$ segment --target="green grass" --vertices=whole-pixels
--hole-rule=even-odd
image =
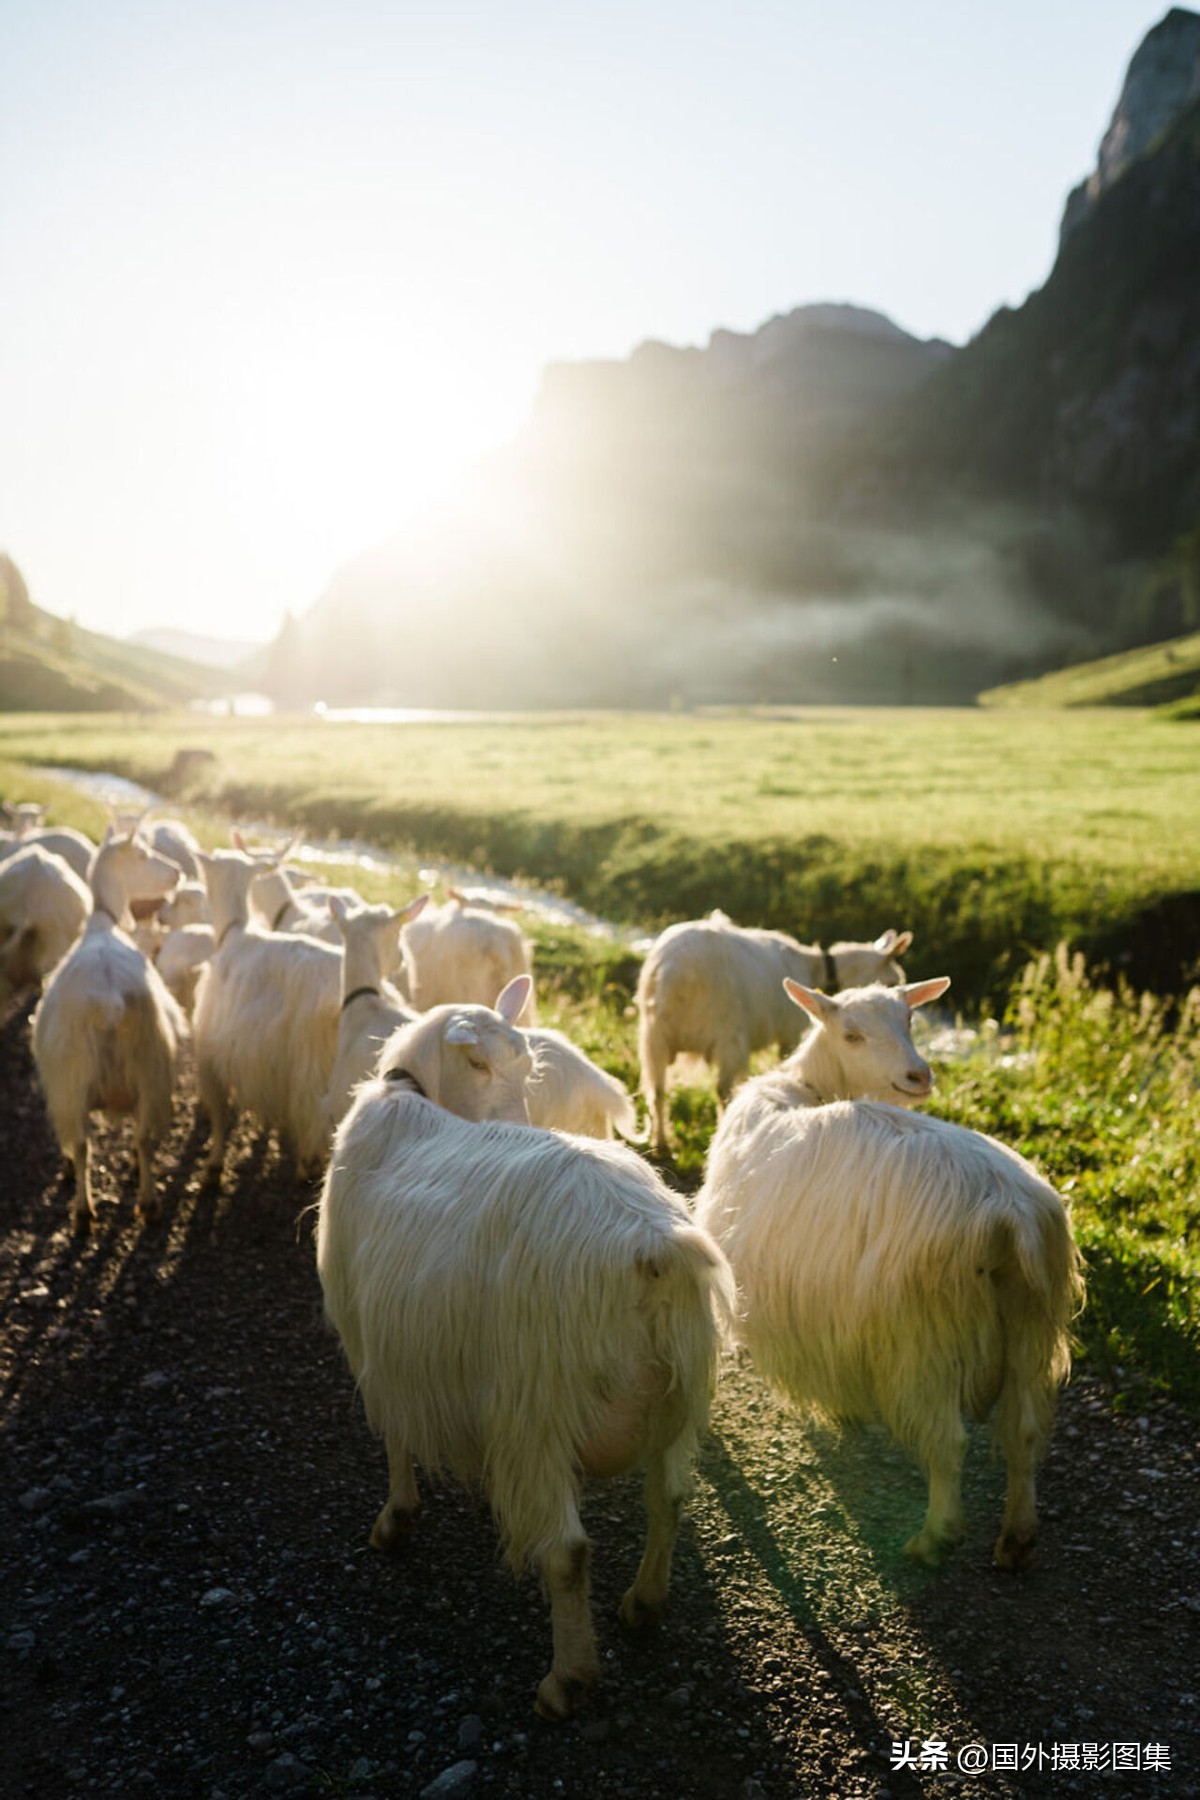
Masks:
[[[688,819],[693,856],[710,846],[714,901],[740,878],[720,823],[745,822],[739,800],[759,779],[736,759],[755,747],[759,761],[787,755],[802,730],[825,759],[824,784],[841,786],[848,837],[839,847],[832,813],[821,814],[831,842],[851,862],[872,852],[880,881],[899,883],[898,868],[952,867],[951,822],[973,815],[997,869],[1042,866],[1049,930],[1058,888],[1051,822],[1070,840],[1072,850],[1110,901],[1140,864],[1148,883],[1200,883],[1189,734],[1147,717],[1075,715],[1061,719],[1057,762],[1034,784],[1031,773],[1051,745],[999,715],[930,715],[916,718],[899,744],[896,763],[937,750],[954,764],[955,778],[922,824],[925,841],[894,841],[918,830],[913,780],[901,787],[894,816],[885,797],[871,811],[865,789],[877,780],[867,748],[879,749],[887,722],[874,715],[848,714],[789,720],[585,721],[342,735],[342,729],[290,726],[220,730],[209,740],[223,757],[210,791],[221,793],[231,781],[256,796],[270,746],[296,759],[274,773],[275,809],[282,823],[288,792],[301,792],[320,813],[335,786],[367,788],[362,758],[374,758],[378,811],[357,800],[335,823],[360,830],[399,807],[417,768],[424,780],[465,804],[467,766],[477,769],[471,816],[478,821],[501,790],[479,772],[485,750],[530,781],[542,831],[554,822],[535,750],[555,745],[554,774],[586,762],[607,772],[610,804],[625,805],[635,783],[669,760],[677,768],[671,793]],[[1007,991],[1009,1041],[987,1024],[971,1057],[942,1067],[934,1106],[947,1118],[994,1134],[1035,1160],[1069,1200],[1087,1265],[1088,1305],[1077,1326],[1082,1358],[1116,1383],[1119,1404],[1133,1403],[1147,1383],[1200,1412],[1200,995],[1165,1003],[1095,983],[1075,955],[1043,951],[1017,965]],[[634,996],[639,960],[625,945],[533,920],[542,1022],[560,1027],[633,1091],[638,1081]],[[136,776],[167,765],[183,735],[68,723],[0,721],[0,795],[47,799],[56,820],[98,832],[104,809],[55,781],[31,776],[20,758],[118,767]],[[717,1113],[712,1086],[679,1085],[671,1095],[676,1151],[665,1172],[684,1189],[698,1186]],[[370,898],[403,899],[417,886],[415,857],[396,874],[355,872],[353,879]],[[579,809],[600,832],[604,815],[596,793],[556,788],[563,812]],[[228,825],[213,811],[182,809],[204,842],[226,841]],[[1027,822],[1022,864],[998,798],[1002,790]],[[1003,883],[963,918],[1004,920]],[[709,787],[708,817],[685,782],[693,764]],[[661,840],[647,828],[641,841],[652,860],[661,854]],[[1126,778],[1119,808],[1108,790],[1120,770]],[[1123,862],[1117,832],[1132,834],[1135,848]],[[1012,754],[999,770],[989,760],[1007,741]],[[1031,785],[1021,796],[1013,766],[1025,766]],[[920,926],[922,915],[899,908],[888,915]],[[324,780],[309,760],[314,748],[324,748]],[[777,820],[771,803],[760,799],[759,820]],[[603,861],[579,864],[603,880]]]
[[[1200,632],[1082,663],[1031,680],[991,689],[979,696],[981,705],[990,708],[1044,709],[1107,706],[1148,706],[1193,700],[1200,689]]]
[[[1063,938],[1111,951],[1161,897],[1200,893],[1200,788],[1195,737],[1187,727],[1135,711],[1013,714],[978,710],[815,709],[682,715],[567,715],[452,724],[350,726],[305,719],[225,720],[176,715],[154,720],[0,717],[0,759],[113,770],[170,793],[170,765],[181,746],[205,746],[217,756],[177,798],[242,817],[273,817],[318,833],[361,834],[387,846],[559,885],[605,917],[646,929],[723,906],[735,919],[789,929],[807,941],[874,935],[889,925],[915,929],[914,973],[949,972],[960,1003],[1000,1003],[1027,957]]]
[[[1015,1054],[1000,1058],[986,1040],[966,1064],[948,1071],[934,1106],[943,1116],[991,1133],[1033,1159],[1069,1202],[1087,1265],[1088,1303],[1078,1329],[1085,1355],[1126,1390],[1149,1380],[1194,1407],[1200,1406],[1200,1088],[1196,1070],[1200,1045],[1200,988],[1176,1004],[1096,986],[1088,977],[1082,958],[1061,947],[1027,966],[1010,1007]]]

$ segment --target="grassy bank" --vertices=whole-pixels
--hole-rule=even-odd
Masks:
[[[322,834],[362,834],[380,843],[560,885],[588,907],[625,923],[652,928],[720,905],[741,921],[778,926],[811,940],[875,934],[889,924],[917,931],[914,969],[951,973],[961,1003],[998,1003],[1029,956],[1065,937],[1165,986],[1178,983],[1171,946],[1200,946],[1200,820],[1192,729],[1131,711],[1015,715],[978,711],[767,711],[703,715],[575,715],[396,726],[327,725],[315,720],[202,720],[184,714],[153,722],[8,717],[0,720],[0,758],[117,771],[184,800],[238,816],[273,817]],[[198,746],[213,754],[180,785],[171,774],[177,751]],[[1164,932],[1164,899],[1179,912]]]
[[[1196,998],[1174,1008],[1093,982],[1079,959],[1061,952],[1022,958],[1011,930],[1005,968],[1012,969],[1005,1040],[985,1026],[973,1055],[942,1067],[934,1106],[948,1118],[994,1134],[1032,1157],[1069,1199],[1088,1264],[1089,1301],[1078,1328],[1082,1353],[1130,1401],[1147,1381],[1200,1411],[1200,1098],[1195,1075],[1200,1023]],[[912,964],[914,974],[953,965],[935,922],[959,919],[964,935],[1011,927],[1004,908],[1022,867],[1042,901],[1046,945],[1053,944],[1064,887],[1046,840],[1053,796],[1065,797],[1074,814],[1081,902],[1104,881],[1109,902],[1123,880],[1138,895],[1134,873],[1088,795],[1114,772],[1100,768],[1094,784],[1083,779],[1085,745],[1099,757],[1102,737],[1083,733],[1060,762],[1064,777],[1028,795],[1029,842],[1019,854],[1005,818],[982,802],[983,768],[969,715],[963,721],[955,807],[965,816],[971,784],[996,876],[955,912],[917,912],[914,895],[947,908],[933,878],[939,865],[963,874],[964,862],[939,864],[933,842],[897,843],[882,805],[875,808],[875,852],[851,831],[867,807],[862,794],[846,809],[848,840],[829,839],[830,916],[847,892],[832,885],[837,861],[875,872],[861,893],[880,921],[913,922],[940,952]],[[638,1078],[633,997],[639,962],[628,950],[561,926],[533,923],[542,1019],[561,1027],[633,1090]],[[205,791],[211,799],[236,781],[248,812],[287,815],[291,791],[319,813],[349,766],[342,732],[282,726],[260,738],[245,757],[240,733],[217,737],[223,759]],[[1125,757],[1131,829],[1148,883],[1197,885],[1196,836],[1167,821],[1192,776],[1175,759],[1192,737],[1157,727],[1142,738],[1130,730],[1107,739],[1109,757]],[[104,818],[97,804],[51,781],[35,779],[14,755],[111,768],[152,780],[151,755],[170,762],[171,740],[122,730],[99,745],[93,729],[53,755],[49,740],[1,733],[0,795],[47,798],[58,819],[96,831]],[[686,841],[714,884],[690,911],[745,892],[744,917],[761,917],[754,898],[777,890],[752,881],[774,870],[783,897],[791,875],[802,884],[810,866],[772,858],[746,835],[748,871],[718,842],[717,815],[733,820],[741,803],[714,794],[707,821],[693,813]],[[711,1087],[679,1086],[671,1097],[677,1152],[670,1173],[686,1187],[698,1186],[717,1111]],[[625,887],[603,858],[579,861],[585,898],[625,892],[644,899],[667,879],[662,842],[646,830],[650,876],[629,858]],[[328,749],[324,784],[307,768],[274,777],[272,805],[264,805],[260,763],[271,743],[308,754],[314,744]],[[750,740],[759,722],[657,721],[666,748],[672,723],[699,757],[693,734],[707,729],[717,751]],[[396,733],[359,740],[357,750],[391,748],[391,769],[408,768],[438,740],[423,731],[416,742]],[[484,727],[441,727],[443,763],[483,750]],[[415,867],[398,877],[356,877],[371,897],[401,898],[415,887]],[[327,828],[369,830],[374,815],[365,800],[322,822]],[[564,830],[583,831],[578,790],[563,788]],[[402,807],[400,776],[379,774],[380,807]],[[227,823],[215,813],[192,815],[210,842],[226,839]],[[936,714],[908,742],[927,749],[946,718]],[[627,742],[628,768],[608,788],[623,797],[639,760]],[[529,778],[543,813],[529,812],[550,832],[549,800]],[[831,737],[844,747],[842,782],[852,784],[851,739]],[[926,826],[946,838],[950,798]],[[446,792],[466,780],[462,764],[441,774]],[[555,773],[569,769],[570,735],[561,739]],[[524,726],[526,748],[553,741]],[[600,732],[592,744],[607,743],[616,764],[620,747]],[[1166,795],[1154,799],[1155,758]],[[632,919],[654,916],[630,900]],[[1093,861],[1082,850],[1085,831],[1092,835]],[[907,904],[885,906],[885,896],[899,892]],[[643,749],[653,734],[634,721]],[[447,843],[422,836],[427,854]],[[753,778],[731,769],[728,784]],[[484,820],[479,791],[472,816]]]

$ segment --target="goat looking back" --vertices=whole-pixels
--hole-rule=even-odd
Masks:
[[[726,1249],[738,1279],[743,1308],[739,1331],[763,1376],[803,1405],[832,1417],[880,1420],[919,1457],[929,1476],[929,1505],[922,1530],[904,1547],[913,1557],[932,1562],[962,1533],[961,1470],[965,1444],[963,1409],[979,1420],[992,1416],[1008,1474],[1007,1501],[994,1561],[1011,1569],[1030,1560],[1036,1535],[1035,1469],[1049,1441],[1059,1385],[1069,1371],[1069,1324],[1082,1299],[1080,1261],[1062,1201],[1029,1163],[993,1138],[889,1103],[923,1098],[932,1079],[909,1034],[909,1011],[947,986],[941,979],[906,988],[851,991],[834,999],[789,983],[788,992],[817,1019],[818,1028],[782,1069],[745,1084],[713,1137],[697,1217]]]

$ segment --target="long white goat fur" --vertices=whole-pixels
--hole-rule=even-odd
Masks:
[[[61,960],[78,936],[92,910],[92,894],[86,882],[61,858],[36,844],[22,849],[0,867],[0,983],[15,988],[39,981]]]
[[[483,1480],[512,1565],[535,1561],[563,1539],[564,1516],[579,1503],[581,1448],[601,1432],[605,1400],[635,1387],[646,1364],[667,1372],[674,1440],[689,1463],[707,1413],[719,1346],[718,1309],[732,1300],[725,1259],[656,1175],[627,1147],[569,1138],[519,1125],[466,1122],[401,1089],[379,1082],[364,1087],[336,1136],[320,1210],[318,1261],[328,1318],[339,1332],[373,1427],[405,1447],[425,1468]]]
[[[71,1213],[76,1230],[86,1229],[93,1206],[88,1168],[87,1127],[91,1110],[134,1114],[139,1167],[139,1210],[145,1218],[158,1213],[151,1166],[154,1149],[169,1127],[178,1046],[188,1030],[186,1020],[153,967],[100,903],[96,887],[97,903],[82,934],[52,973],[32,1021],[33,1052],[53,1128],[63,1151],[76,1162],[76,1188]],[[93,862],[93,887],[101,860],[110,852],[107,839]]]
[[[408,994],[419,1012],[443,1003],[470,1002],[490,1006],[495,997],[517,974],[532,973],[532,950],[523,932],[514,922],[489,911],[475,910],[452,900],[440,907],[427,907],[422,915],[405,926],[401,934]],[[521,1024],[534,1024],[535,1012],[532,996]]]
[[[534,1073],[525,1090],[531,1122],[536,1126],[601,1139],[612,1138],[614,1129],[629,1140],[640,1137],[635,1106],[621,1082],[596,1065],[561,1032],[539,1027],[524,1032],[534,1058]]]
[[[328,1143],[324,1100],[336,1057],[342,958],[339,948],[302,935],[263,933],[235,923],[202,971],[194,1000],[193,1031],[198,1067],[241,1106],[256,1114],[264,1126],[281,1132],[302,1165],[322,1160]]]
[[[1033,1467],[1049,1439],[1059,1385],[1070,1369],[1069,1323],[1081,1300],[1080,1264],[1064,1206],[1053,1189],[1024,1158],[991,1137],[881,1101],[854,1098],[816,1106],[812,1090],[788,1066],[745,1084],[727,1111],[712,1144],[696,1216],[725,1248],[737,1275],[742,1306],[738,1330],[763,1375],[805,1406],[833,1418],[879,1419],[931,1469],[954,1470],[961,1459],[963,1410],[982,1420],[992,1412],[1008,1465]],[[1001,1539],[997,1561],[1022,1561],[1023,1543]],[[1025,1521],[1016,1534],[1031,1541],[1032,1523]]]

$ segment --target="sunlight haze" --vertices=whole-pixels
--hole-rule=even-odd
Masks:
[[[316,600],[337,568],[421,513],[469,462],[522,427],[549,361],[625,356],[644,338],[703,344],[718,326],[745,331],[809,301],[847,300],[883,311],[916,335],[964,342],[1002,302],[1018,304],[1050,271],[1065,192],[1091,168],[1131,54],[1166,8],[1123,0],[1074,0],[1055,6],[812,4],[411,7],[252,0],[204,5],[43,0],[6,7],[0,29],[5,88],[0,137],[4,328],[0,336],[0,537],[42,607],[116,635],[155,625],[263,639]]]

